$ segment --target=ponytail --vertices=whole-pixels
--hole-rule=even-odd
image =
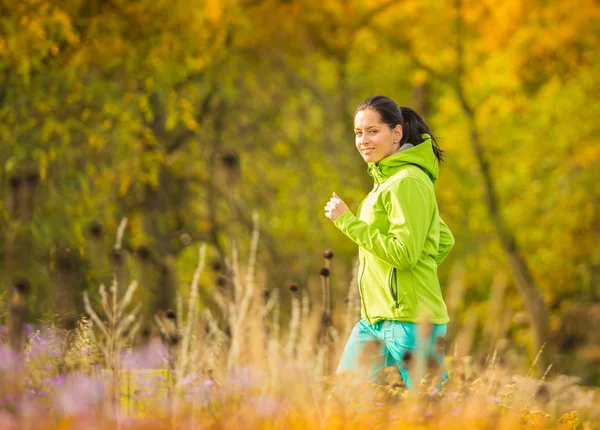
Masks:
[[[378,95],[367,98],[359,104],[356,113],[367,108],[372,109],[379,113],[382,121],[388,125],[392,129],[399,124],[402,128],[404,134],[399,144],[410,143],[415,146],[418,145],[424,141],[422,134],[427,134],[431,137],[434,154],[440,164],[443,161],[444,155],[430,129],[420,115],[410,108],[398,106],[393,100],[384,96]]]
[[[443,162],[445,152],[440,149],[436,139],[428,126],[422,118],[417,112],[410,108],[402,106],[398,106],[401,113],[403,122],[401,125],[403,130],[403,136],[400,142],[401,145],[405,143],[410,143],[416,146],[425,140],[420,136],[423,134],[427,134],[431,137],[434,154],[438,160],[439,163]]]

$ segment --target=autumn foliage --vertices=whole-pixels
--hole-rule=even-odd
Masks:
[[[87,291],[92,306],[100,306],[99,284],[140,282],[132,299],[140,305],[141,330],[156,330],[154,317],[176,307],[176,292],[190,285],[196,265],[196,244],[208,243],[207,259],[215,268],[200,284],[199,307],[214,308],[211,292],[227,286],[233,247],[248,249],[255,211],[261,219],[261,238],[256,277],[268,292],[281,288],[291,280],[319,297],[321,253],[326,247],[335,249],[331,280],[334,325],[339,323],[356,250],[322,214],[322,208],[333,190],[355,211],[371,182],[353,145],[352,122],[355,105],[370,95],[382,93],[423,113],[447,155],[436,189],[441,214],[456,236],[456,247],[439,271],[451,315],[449,342],[466,354],[486,356],[498,348],[514,359],[514,365],[527,368],[544,344],[540,376],[552,363],[553,371],[579,375],[587,385],[599,382],[600,342],[592,327],[597,326],[600,297],[600,107],[600,25],[600,5],[595,1],[487,0],[423,1],[348,0],[324,1],[226,0],[205,1],[157,0],[0,0],[0,234],[3,325],[52,321],[66,329],[84,313],[83,291]],[[115,248],[115,233],[126,216],[127,226]]]

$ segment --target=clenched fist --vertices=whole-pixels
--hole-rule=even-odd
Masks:
[[[334,191],[332,198],[329,201],[324,208],[325,210],[325,216],[329,218],[330,220],[335,221],[340,215],[349,210],[348,206],[344,202]]]

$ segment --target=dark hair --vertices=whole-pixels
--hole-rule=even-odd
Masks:
[[[416,146],[425,140],[420,136],[425,133],[430,135],[432,141],[434,154],[440,163],[444,160],[444,152],[440,149],[436,139],[428,126],[419,114],[412,109],[407,107],[397,105],[392,99],[381,95],[377,95],[368,98],[361,102],[357,108],[356,113],[366,109],[371,109],[377,112],[381,116],[381,121],[387,124],[391,129],[395,128],[398,124],[402,126],[403,135],[400,144],[409,143]]]

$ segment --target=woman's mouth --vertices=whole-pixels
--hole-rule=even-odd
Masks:
[[[367,155],[371,153],[371,152],[375,150],[372,148],[366,148],[368,149],[364,149],[363,152],[362,150],[363,154]]]

